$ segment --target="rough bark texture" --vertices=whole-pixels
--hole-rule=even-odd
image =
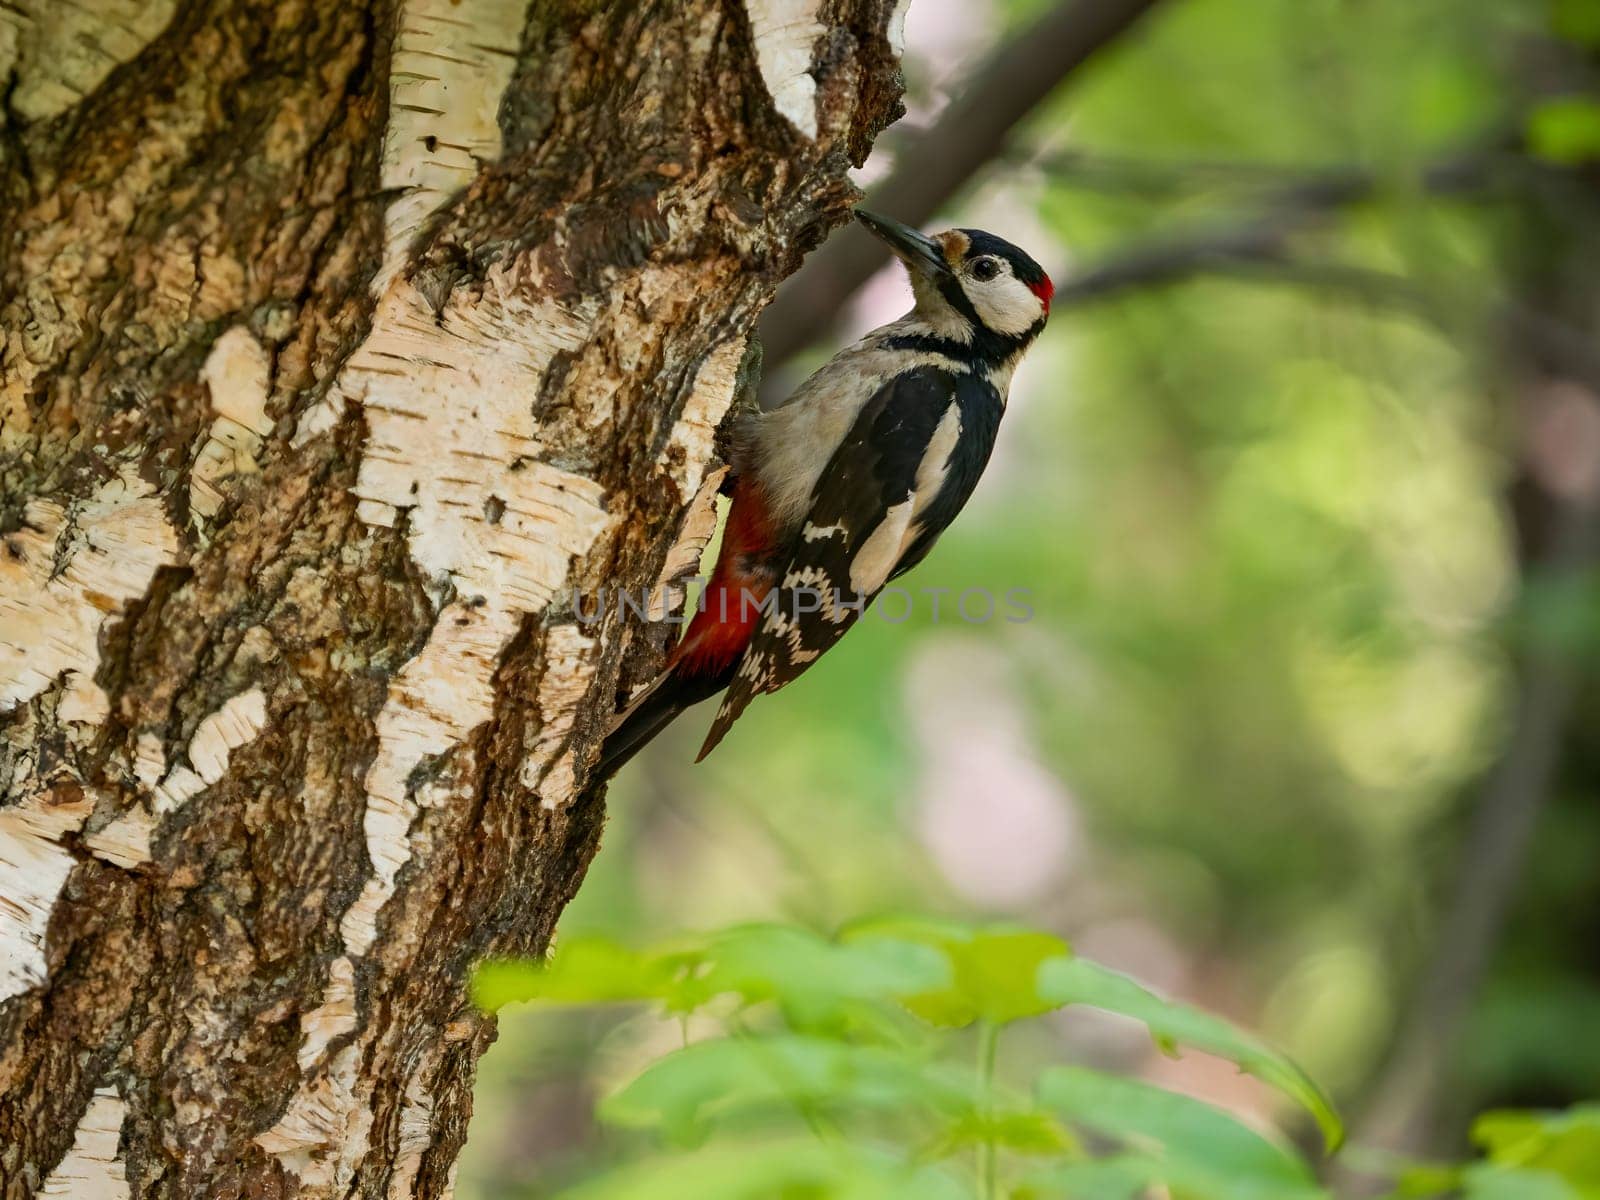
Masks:
[[[651,652],[612,612],[598,627],[576,623],[570,593],[656,580],[683,512],[701,484],[757,311],[850,201],[845,171],[897,109],[897,6],[889,0],[416,0],[345,2],[11,0],[0,12],[0,865],[0,1196],[444,1196],[465,1133],[474,1063],[494,1034],[463,993],[469,965],[486,954],[541,951],[596,847],[604,812],[584,773],[631,661]]]

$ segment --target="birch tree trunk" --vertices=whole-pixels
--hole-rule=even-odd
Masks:
[[[464,995],[469,965],[486,954],[540,952],[596,847],[604,812],[584,775],[634,658],[618,614],[580,626],[571,593],[652,583],[705,473],[757,311],[850,202],[845,170],[897,110],[898,7],[890,0],[191,0],[7,0],[0,16],[0,787],[0,1196],[445,1196],[466,1128],[474,1063],[494,1034]]]

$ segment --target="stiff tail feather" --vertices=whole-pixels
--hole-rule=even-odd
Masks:
[[[682,674],[677,670],[668,668],[644,689],[617,717],[602,746],[601,754],[592,774],[594,780],[608,779],[686,709],[707,699],[726,686],[726,678]]]

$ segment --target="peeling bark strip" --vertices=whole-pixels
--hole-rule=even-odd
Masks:
[[[481,164],[500,158],[501,136],[497,112],[514,70],[529,0],[402,0],[391,61],[389,119],[384,139],[382,185],[402,193],[387,209],[383,264],[372,282],[374,294],[381,297],[391,279],[407,266],[407,249],[430,218],[474,179]]]
[[[92,807],[79,793],[75,799],[66,799],[42,788],[0,812],[0,1002],[46,982],[44,939],[54,904],[74,864],[74,856],[60,843],[65,835],[79,828]]]
[[[207,386],[216,417],[191,470],[189,497],[190,513],[197,518],[213,518],[225,499],[218,485],[230,477],[257,471],[256,458],[274,425],[266,413],[270,380],[270,361],[264,347],[243,327],[233,327],[216,340],[200,374]]]
[[[266,725],[265,698],[257,687],[232,698],[201,722],[188,746],[190,765],[174,767],[155,787],[151,800],[151,807],[155,816],[160,817],[175,810],[210,785],[219,781],[226,773],[231,752],[255,739]]]
[[[39,498],[26,504],[18,529],[6,535],[0,551],[0,714],[36,696],[64,672],[72,671],[92,679],[99,664],[98,639],[102,626],[131,601],[144,595],[157,568],[176,560],[177,539],[153,490],[131,467],[127,467],[77,505]]]
[[[67,112],[95,90],[116,67],[135,58],[171,21],[177,0],[14,0],[0,9],[0,76],[14,72],[16,81],[8,104],[25,121],[34,121]]]
[[[584,775],[615,702],[659,650],[616,618],[580,626],[570,597],[678,575],[712,531],[716,427],[747,382],[749,330],[774,286],[849,204],[845,172],[896,108],[899,10],[891,0],[387,0],[212,0],[199,4],[21,0],[0,6],[0,211],[0,818],[0,1195],[434,1198],[447,1195],[469,1110],[473,1066],[493,1031],[466,1003],[466,971],[482,955],[542,951],[596,847],[603,812]]]
[[[811,73],[815,44],[826,31],[818,19],[823,0],[747,0],[746,5],[753,31],[758,62],[769,92],[780,113],[798,130],[811,138],[817,137],[816,85]]]
[[[122,1200],[130,1195],[123,1159],[118,1148],[126,1107],[113,1088],[96,1089],[76,1130],[71,1148],[55,1168],[38,1193],[39,1197],[59,1197],[65,1200]]]
[[[747,352],[748,338],[735,338],[722,343],[709,353],[696,371],[691,392],[668,442],[658,461],[672,476],[682,500],[687,503],[694,498],[713,455],[717,428],[734,399],[739,383],[739,370]]]

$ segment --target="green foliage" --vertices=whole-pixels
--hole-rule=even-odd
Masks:
[[[623,1167],[564,1194],[564,1200],[862,1200],[970,1200],[971,1194],[958,1181],[939,1168],[908,1166],[891,1155],[850,1146],[812,1142],[765,1143],[753,1142],[672,1158],[653,1159]]]
[[[903,1047],[852,1044],[818,1036],[779,1034],[712,1039],[691,1044],[656,1061],[600,1106],[601,1118],[618,1126],[661,1129],[679,1141],[693,1141],[719,1120],[785,1110],[926,1111],[954,1118],[969,1116],[978,1110],[978,1097],[968,1078]]]
[[[1122,1014],[1144,1023],[1166,1052],[1174,1053],[1179,1045],[1197,1048],[1228,1060],[1275,1087],[1303,1106],[1316,1120],[1330,1149],[1336,1149],[1342,1137],[1342,1125],[1331,1103],[1311,1079],[1291,1061],[1230,1024],[1198,1010],[1162,1000],[1126,977],[1080,957],[1049,962],[1041,970],[1041,992],[1057,1005],[1083,1004]]]
[[[1583,46],[1600,46],[1600,0],[1552,0],[1551,11],[1551,21],[1553,32],[1560,38]]]
[[[474,1001],[492,1011],[516,1001],[559,1003],[659,1002],[667,1012],[687,1015],[718,996],[734,996],[747,1005],[771,999],[779,1004],[792,1027],[805,1028],[833,1025],[871,1012],[861,1006],[877,1001],[907,997],[946,985],[951,967],[932,949],[909,941],[883,939],[864,946],[826,939],[801,928],[753,923],[722,931],[695,942],[671,943],[647,952],[633,952],[605,938],[582,937],[563,940],[547,964],[504,961],[483,964],[474,975]]]
[[[1246,1128],[1215,1107],[1150,1085],[1065,1065],[1047,1066],[1021,1089],[997,1079],[996,1054],[1000,1030],[1071,1005],[1092,1006],[1140,1020],[1169,1052],[1190,1046],[1224,1058],[1279,1087],[1319,1120],[1331,1145],[1341,1133],[1328,1101],[1293,1063],[1220,1019],[1153,995],[1130,980],[1077,957],[1059,937],[1027,929],[901,919],[855,923],[833,939],[787,925],[750,925],[636,952],[601,938],[566,938],[547,963],[484,963],[474,979],[474,996],[487,1008],[523,1001],[555,1006],[632,1001],[651,1005],[661,1018],[717,1020],[720,1030],[651,1061],[601,1101],[597,1115],[612,1128],[659,1133],[663,1145],[691,1149],[621,1166],[570,1193],[573,1198],[696,1197],[1097,1196],[1164,1183],[1183,1197],[1294,1200],[1319,1196],[1309,1164],[1285,1146]],[[968,1026],[977,1031],[976,1065],[954,1059]],[[969,1154],[976,1162],[975,1186],[968,1190],[954,1166]],[[796,1122],[813,1131],[812,1141],[793,1141]]]
[[[1393,1199],[1459,1195],[1465,1200],[1600,1200],[1600,1105],[1588,1104],[1557,1113],[1494,1110],[1478,1118],[1473,1127],[1473,1140],[1484,1152],[1484,1161],[1458,1167],[1414,1167],[1403,1173]]]
[[[1330,1148],[1342,1139],[1340,1120],[1321,1090],[1291,1061],[1239,1028],[1200,1010],[1160,998],[1128,978],[1075,955],[1062,939],[1036,930],[917,919],[858,922],[833,939],[784,924],[747,925],[636,951],[599,937],[569,937],[546,962],[490,961],[476,971],[473,995],[487,1008],[524,1001],[554,1007],[632,1002],[654,1009],[648,1020],[713,1021],[715,1029],[645,1063],[600,1101],[597,1115],[609,1128],[647,1136],[642,1152],[561,1193],[564,1200],[1062,1200],[1144,1200],[1156,1189],[1175,1200],[1329,1200],[1314,1165],[1280,1136],[1253,1129],[1215,1106],[1143,1081],[1070,1064],[1039,1064],[1029,1079],[1013,1082],[996,1077],[996,1041],[1004,1028],[1072,1005],[1090,1006],[1142,1022],[1166,1053],[1192,1048],[1225,1059],[1279,1089],[1317,1121]],[[1600,1104],[1556,1114],[1492,1111],[1473,1127],[1483,1160],[1460,1166],[1411,1165],[1398,1172],[1389,1200],[1600,1200]],[[962,1061],[968,1026],[977,1030],[977,1062]]]
[[[1600,104],[1589,98],[1574,96],[1550,100],[1536,107],[1529,117],[1528,134],[1530,146],[1535,155],[1549,162],[1562,165],[1577,165],[1600,157]]]
[[[1503,1165],[1551,1171],[1572,1184],[1600,1194],[1600,1104],[1588,1104],[1555,1115],[1513,1111],[1489,1112],[1478,1119],[1473,1130],[1474,1141],[1484,1148],[1492,1161]]]
[[[472,983],[473,1002],[494,1012],[508,1003],[535,998],[545,1003],[588,1004],[666,1000],[676,983],[676,956],[639,954],[602,937],[565,941],[547,963],[535,968],[524,962],[507,960],[484,963],[475,972]]]
[[[918,1016],[937,1026],[960,1028],[981,1020],[999,1025],[1041,1014],[1061,1006],[1039,992],[1039,975],[1044,964],[1053,960],[1064,961],[1070,952],[1065,942],[1056,936],[1027,930],[1002,928],[984,929],[948,922],[896,920],[857,926],[849,935],[856,944],[868,943],[881,952],[895,946],[920,945],[941,953],[950,968],[945,985],[906,997],[905,1004]]]
[[[1141,1184],[1162,1183],[1198,1197],[1214,1197],[1218,1200],[1305,1200],[1323,1195],[1305,1161],[1289,1149],[1254,1132],[1212,1106],[1148,1084],[1074,1067],[1056,1067],[1045,1071],[1038,1084],[1041,1102],[1078,1125],[1125,1144],[1124,1167],[1140,1162]]]

